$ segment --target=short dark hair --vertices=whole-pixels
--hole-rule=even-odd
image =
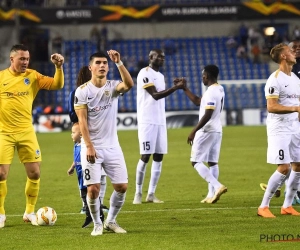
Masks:
[[[21,44],[17,44],[13,45],[10,51],[10,54],[12,52],[16,52],[21,50],[22,51],[28,51],[28,49],[25,45]]]
[[[26,51],[29,49],[23,44],[16,44],[12,46],[10,50],[10,52],[15,51],[21,50]]]
[[[105,52],[99,51],[101,52],[97,52],[91,55],[89,59],[89,62],[92,62],[94,58],[100,57],[101,58],[106,58],[108,61],[108,57],[107,54],[103,53]]]
[[[150,56],[154,53],[159,54],[157,53],[162,53],[163,52],[162,49],[156,48],[152,49],[151,49],[149,53],[149,57]]]
[[[212,78],[217,79],[218,77],[219,72],[219,68],[215,65],[207,65],[204,67],[204,71],[208,73],[209,78],[212,79]]]

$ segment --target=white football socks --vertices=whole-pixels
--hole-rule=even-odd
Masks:
[[[137,165],[136,174],[136,194],[138,193],[142,194],[142,190],[144,179],[144,175],[145,177],[147,163],[146,163],[141,160],[140,159]]]
[[[293,170],[291,170],[290,175],[287,181],[285,198],[284,202],[283,207],[286,208],[292,205],[293,200],[298,189],[300,182],[300,172],[296,172]]]
[[[162,168],[162,162],[158,162],[154,161],[152,162],[151,171],[151,176],[148,190],[148,194],[154,194],[156,190],[157,185],[161,174]]]
[[[222,184],[210,173],[210,171],[207,166],[202,163],[203,162],[199,163],[199,162],[195,164],[194,167],[200,176],[205,180],[212,185],[215,190],[216,190],[221,187]]]
[[[115,222],[116,218],[122,207],[125,201],[126,193],[127,192],[123,193],[117,192],[114,190],[111,196],[110,201],[110,206],[106,221],[111,222]]]
[[[276,191],[281,184],[285,180],[286,176],[286,175],[281,174],[280,172],[276,170],[271,176],[269,179],[267,186],[267,188],[264,194],[262,202],[260,206],[260,208],[269,207],[270,201]]]
[[[210,165],[209,170],[212,176],[214,176],[218,181],[219,173],[219,167],[217,163],[216,165],[211,166]],[[212,198],[214,195],[215,190],[211,184],[209,182],[208,187],[208,193],[207,197]]]
[[[100,202],[99,198],[93,199],[91,199],[87,194],[87,202],[90,212],[91,216],[93,220],[94,224],[102,224],[102,221],[100,219]]]

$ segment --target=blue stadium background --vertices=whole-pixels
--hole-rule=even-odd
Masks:
[[[254,64],[250,61],[231,56],[231,51],[227,48],[226,43],[227,37],[214,37],[208,38],[173,39],[177,45],[178,51],[173,55],[167,55],[165,64],[161,71],[165,76],[166,83],[169,88],[172,84],[172,78],[179,76],[185,76],[191,89],[197,93],[201,94],[201,72],[204,65],[211,64],[216,64],[221,68],[219,80],[256,79],[266,79],[270,73],[269,64],[267,63]],[[36,99],[40,103],[56,103],[62,105],[67,111],[68,97],[70,92],[75,88],[77,72],[84,65],[88,65],[88,59],[91,54],[97,51],[97,47],[88,40],[71,40],[64,42],[65,49],[67,57],[64,65],[65,79],[66,83],[64,89],[56,92],[41,91]],[[228,93],[225,108],[260,108],[265,106],[265,99],[263,95],[263,85],[252,84],[248,85],[232,85],[225,91]],[[151,48],[162,48],[164,43],[164,39],[137,39],[135,40],[127,40],[115,42],[111,42],[110,47],[118,51],[125,57],[130,54],[137,62],[142,59],[146,59]],[[197,109],[180,90],[166,98],[166,110],[190,110]],[[127,93],[119,100],[119,107],[128,111],[136,111],[136,87],[133,90]],[[53,65],[48,63],[40,63],[38,67],[40,72],[46,75],[53,75],[54,72]],[[117,67],[110,62],[110,67],[109,78],[120,79]],[[137,82],[135,76],[133,81]]]

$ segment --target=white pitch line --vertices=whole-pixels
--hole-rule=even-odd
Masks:
[[[132,210],[126,211],[123,210],[119,213],[147,213],[152,212],[150,213],[157,212],[172,212],[191,211],[196,211],[215,210],[242,210],[253,209],[257,209],[258,207],[219,207],[214,208],[210,207],[208,208],[187,208],[179,209],[181,208],[175,209],[167,209],[149,210]],[[80,213],[57,213],[57,215],[61,216],[72,215],[80,215]],[[21,215],[5,215],[8,217],[16,217],[23,216],[23,214],[19,214]],[[282,208],[279,206],[272,206],[272,208]]]

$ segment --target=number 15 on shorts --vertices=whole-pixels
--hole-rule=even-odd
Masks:
[[[143,150],[146,150],[144,151],[150,150],[150,142],[148,141],[144,142],[143,143]]]

